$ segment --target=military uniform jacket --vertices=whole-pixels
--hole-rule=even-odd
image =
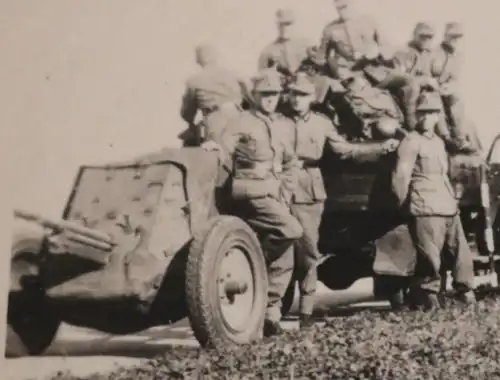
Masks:
[[[232,103],[240,105],[246,92],[246,84],[230,71],[217,66],[207,66],[198,73],[188,79],[186,86],[186,90],[183,96],[181,107],[181,116],[187,123],[192,123],[199,109],[205,114],[226,103]]]
[[[454,52],[445,44],[442,44],[434,50],[430,69],[432,77],[436,78],[438,83],[440,86],[440,91],[442,95],[456,95],[459,91],[459,86],[458,81],[460,74],[461,67],[460,62],[462,57]]]
[[[310,203],[323,202],[327,196],[321,172],[318,166],[319,162],[323,155],[325,146],[329,145],[333,152],[342,159],[351,159],[362,161],[373,159],[383,154],[383,149],[381,143],[356,143],[347,141],[343,136],[339,134],[335,126],[332,121],[322,114],[310,112],[303,117],[296,117],[292,119],[294,122],[294,130],[290,137],[292,146],[297,157],[300,168],[297,175],[297,184],[293,193],[292,202],[297,204],[302,203]]]
[[[412,41],[410,42],[406,48],[399,51],[395,54],[393,60],[395,67],[404,73],[414,76],[430,76],[430,71],[433,54],[432,50],[419,50]]]
[[[400,206],[404,207],[412,216],[451,216],[457,214],[458,204],[454,191],[449,178],[448,165],[448,156],[442,139],[436,135],[423,135],[415,131],[404,138],[398,148],[397,159],[392,178],[392,188],[399,201]]]
[[[298,166],[296,156],[290,144],[290,136],[293,132],[293,124],[289,119],[276,115],[267,116],[256,110],[243,111],[236,124],[227,128],[222,138],[222,147],[229,162],[225,162],[233,171],[233,197],[238,198],[255,198],[269,196],[289,202],[293,191],[296,185],[296,178]]]
[[[285,75],[292,75],[298,70],[304,60],[308,57],[307,52],[308,44],[305,39],[295,38],[297,39],[282,40],[278,39],[273,42],[264,48],[259,57],[258,62],[258,67],[259,71],[270,67],[274,60],[276,61],[278,71]]]

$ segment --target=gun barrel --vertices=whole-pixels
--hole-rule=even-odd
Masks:
[[[56,221],[24,210],[15,209],[14,212],[15,217],[29,221],[32,221],[44,227],[53,229],[57,231],[67,230],[80,235],[90,238],[108,245],[114,245],[112,238],[107,234],[81,225],[74,222],[63,220]]]

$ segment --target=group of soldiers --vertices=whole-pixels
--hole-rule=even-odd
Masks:
[[[334,0],[339,18],[325,26],[320,44],[316,47],[290,35],[296,17],[290,9],[277,10],[278,39],[264,49],[258,60],[259,73],[250,84],[219,65],[216,48],[209,44],[198,46],[195,57],[202,70],[188,80],[180,114],[190,127],[191,144],[219,152],[221,162],[232,172],[231,193],[235,211],[257,232],[268,264],[269,291],[264,336],[280,334],[281,302],[292,276],[294,261],[297,261],[300,296],[300,328],[311,327],[317,276],[319,227],[326,195],[319,163],[326,146],[342,158],[362,160],[368,156],[381,157],[395,151],[397,158],[392,177],[392,188],[402,212],[409,217],[409,229],[419,256],[429,264],[426,272],[415,280],[415,299],[431,308],[439,304],[437,296],[441,289],[441,253],[444,247],[452,254],[454,285],[460,298],[466,302],[474,302],[472,258],[458,214],[457,200],[448,176],[448,150],[452,148],[467,151],[476,149],[464,133],[463,108],[457,87],[458,59],[454,51],[464,32],[456,22],[447,24],[444,40],[437,49],[430,46],[435,33],[429,24],[421,22],[416,25],[413,39],[403,51],[390,55],[383,37],[371,19],[356,14],[350,0]],[[374,118],[367,117],[360,132],[365,141],[359,141],[340,131],[338,120],[318,105],[325,104],[327,95],[342,90],[362,119],[368,113],[362,111],[367,104],[378,111]],[[388,107],[387,99],[400,101],[402,120]],[[201,124],[194,123],[198,111],[203,115]],[[376,139],[373,131],[381,133],[384,139]]]

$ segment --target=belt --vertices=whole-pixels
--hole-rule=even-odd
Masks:
[[[313,168],[319,168],[320,166],[320,162],[318,161],[309,161],[299,160],[299,167],[304,169]]]

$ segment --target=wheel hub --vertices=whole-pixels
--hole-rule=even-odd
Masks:
[[[247,256],[243,251],[237,248],[233,248],[227,252],[221,261],[220,268],[217,279],[220,310],[225,324],[231,329],[235,331],[243,331],[252,312],[255,294],[254,293],[255,288],[254,284],[252,268]]]

